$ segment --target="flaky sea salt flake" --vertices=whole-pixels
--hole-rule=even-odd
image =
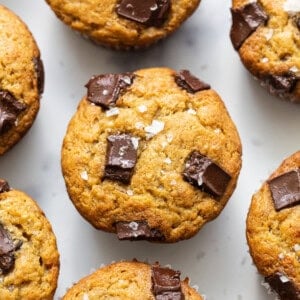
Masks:
[[[135,231],[136,230],[138,229],[138,223],[133,221],[128,224],[128,225],[131,229]]]
[[[105,112],[106,116],[109,117],[114,116],[119,114],[119,109],[117,107],[113,107],[111,108]]]
[[[135,137],[131,137],[131,141],[135,150],[137,150],[139,145],[139,142],[140,138]]]
[[[138,108],[139,112],[143,113],[147,111],[148,109],[146,105],[139,105]]]
[[[289,70],[294,73],[298,73],[299,71],[299,69],[295,66],[294,66],[289,69]]]
[[[167,164],[171,164],[172,162],[170,158],[168,156],[165,160],[164,158],[164,162]]]
[[[148,138],[148,139],[154,136],[160,132],[164,129],[164,122],[156,120],[153,120],[151,124],[151,125],[145,127],[146,134],[147,132],[146,138]]]
[[[267,41],[269,41],[272,37],[274,33],[274,30],[272,29],[267,29],[264,35]]]
[[[88,175],[87,171],[82,171],[80,175],[83,180],[87,181],[88,179]]]
[[[214,132],[217,134],[220,134],[222,132],[220,128],[216,128],[215,130],[214,128]]]
[[[295,244],[293,247],[294,251],[296,251],[296,252],[300,251],[300,244]]]
[[[289,278],[282,274],[283,275],[279,275],[281,276],[279,277],[282,283],[285,283],[290,281]]]
[[[266,63],[270,61],[269,60],[267,57],[263,57],[261,60],[262,63]]]
[[[202,176],[198,176],[197,182],[198,184],[198,186],[202,186],[203,182]]]
[[[130,77],[128,76],[123,76],[122,80],[128,85],[130,85],[132,81]]]
[[[133,196],[134,194],[132,190],[130,189],[129,188],[126,192],[128,196]]]
[[[187,111],[188,114],[195,115],[197,114],[195,110],[191,108],[190,107]]]
[[[104,96],[109,94],[109,91],[105,89],[102,91],[102,93]]]

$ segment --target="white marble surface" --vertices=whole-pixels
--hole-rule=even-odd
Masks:
[[[230,0],[203,0],[197,12],[173,36],[144,52],[122,53],[101,48],[83,39],[58,21],[44,1],[2,0],[0,2],[10,8],[23,18],[33,33],[40,47],[45,66],[46,76],[45,92],[41,104],[41,109],[33,127],[24,139],[12,150],[0,159],[0,177],[7,178],[11,185],[26,192],[37,200],[51,222],[56,235],[61,256],[61,267],[56,299],[63,295],[68,287],[95,268],[113,261],[136,258],[153,262],[158,260],[163,264],[169,264],[191,278],[192,285],[198,285],[201,292],[206,295],[208,300],[268,300],[273,299],[260,284],[262,280],[252,265],[245,239],[245,219],[251,196],[260,186],[262,182],[277,166],[284,158],[299,149],[299,122],[300,106],[281,101],[267,94],[244,69],[232,47],[229,39],[230,17]],[[109,72],[123,72],[151,66],[167,66],[176,69],[188,68],[196,75],[212,85],[223,98],[231,115],[239,130],[243,145],[243,166],[236,191],[221,215],[214,221],[207,225],[192,239],[169,245],[152,244],[147,242],[119,242],[114,235],[96,231],[78,214],[68,198],[61,173],[60,164],[60,152],[62,140],[69,120],[74,113],[79,100],[86,92],[84,85],[93,74]]]

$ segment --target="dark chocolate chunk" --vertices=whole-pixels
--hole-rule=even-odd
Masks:
[[[4,90],[0,90],[0,134],[7,132],[12,126],[14,126],[16,121],[19,114],[27,108],[26,104],[24,104],[18,101],[17,100],[10,92]]]
[[[225,192],[229,182],[232,177],[228,174],[211,160],[197,151],[193,151],[187,159],[185,164],[185,168],[183,174],[184,179],[193,185],[210,194],[215,197],[221,197]]]
[[[300,30],[300,13],[296,13],[292,15],[292,18],[293,22],[298,29]]]
[[[133,73],[125,73],[123,74],[108,74],[96,76],[93,76],[85,86],[87,87],[88,91],[87,95],[87,99],[91,102],[97,105],[101,106],[105,109],[107,109],[111,106],[115,106],[117,100],[120,94],[125,91],[125,89],[133,83],[134,75]]]
[[[236,9],[231,9],[232,19],[232,25],[230,33],[230,37],[233,45],[236,50],[240,48],[243,43],[250,35],[253,32],[261,25],[266,23],[268,19],[267,15],[264,11],[261,5],[253,2],[245,5],[244,7]]]
[[[108,143],[106,157],[105,173],[104,178],[122,182],[126,184],[130,182],[137,159],[137,149],[134,144],[133,137],[127,134],[117,134],[115,135],[110,135],[107,139]]]
[[[271,93],[273,94],[277,94],[288,93],[292,92],[298,80],[296,75],[292,72],[288,72],[288,73],[281,75],[268,75],[265,80],[266,83],[269,87]]]
[[[38,88],[39,94],[42,94],[44,91],[44,77],[45,79],[44,72],[44,66],[42,60],[41,61],[40,57],[34,57],[33,60],[35,71],[36,72]]]
[[[210,89],[210,85],[206,84],[206,83],[201,81],[196,77],[191,74],[188,70],[180,70],[175,76],[175,81],[177,84],[179,86],[185,89],[190,93],[196,93],[196,92],[208,89]]]
[[[265,280],[275,292],[279,295],[281,300],[300,300],[300,292],[291,280],[284,275],[278,272],[273,275],[266,277],[265,276]]]
[[[166,19],[170,10],[170,0],[142,0],[144,1],[136,0],[122,0],[118,3],[116,11],[118,15],[142,24],[149,26],[154,26],[158,27],[162,25]]]
[[[8,182],[2,179],[0,179],[0,193],[6,192],[10,190],[10,186],[9,186]]]
[[[119,240],[132,240],[130,241],[137,240],[160,241],[164,240],[164,236],[158,230],[154,228],[150,228],[146,221],[133,221],[129,222],[118,222],[116,223],[116,227],[117,235]]]
[[[272,197],[276,211],[289,207],[297,205],[300,203],[300,168],[283,174],[268,181]]]
[[[184,300],[184,295],[181,290],[180,271],[175,271],[169,268],[163,268],[158,265],[152,265],[152,277],[151,275],[152,282],[152,291],[154,295],[156,300]]]
[[[14,252],[20,248],[22,244],[22,242],[20,241],[16,241],[18,242],[14,243],[10,235],[6,229],[4,228],[2,224],[0,224],[0,270],[2,273],[6,273],[10,271],[13,268],[15,260]]]

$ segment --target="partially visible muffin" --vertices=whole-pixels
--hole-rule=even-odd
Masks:
[[[247,238],[251,255],[256,266],[259,271],[265,278],[266,283],[278,294],[281,300],[300,300],[300,191],[300,152],[297,152],[284,161],[262,186],[258,192],[253,196],[247,219]]]
[[[129,262],[125,261],[111,264],[96,271],[90,275],[82,279],[72,287],[71,287],[63,298],[63,300],[91,300],[95,299],[100,300],[104,299],[127,300],[156,300],[170,299],[179,300],[204,300],[196,291],[196,290],[189,286],[189,281],[187,277],[184,281],[180,281],[180,272],[165,267],[161,267],[158,263],[151,265],[144,263],[135,261]]]
[[[94,41],[103,45],[117,49],[132,49],[145,48],[159,40],[164,38],[174,31],[195,11],[201,1],[199,0],[114,0],[46,0],[57,16],[65,23],[75,30],[90,38]]]
[[[26,25],[12,12],[0,4],[0,101],[0,156],[8,150],[21,139],[31,126],[39,110],[40,100],[44,85],[44,72],[42,60],[40,58],[40,52],[34,39]]]
[[[53,299],[57,284],[59,269],[59,256],[56,243],[56,239],[49,222],[34,200],[23,192],[11,189],[5,180],[0,179],[0,298],[7,300],[17,300],[21,299],[32,300],[49,300]]]
[[[79,104],[78,109],[70,122],[63,142],[62,153],[62,170],[69,195],[80,214],[96,228],[117,234],[120,240],[145,240],[161,242],[175,242],[192,237],[207,222],[217,217],[226,204],[235,188],[241,166],[241,144],[237,130],[218,94],[205,83],[186,70],[177,72],[167,68],[150,68],[122,74],[104,74],[93,77],[87,84],[88,92]]]
[[[233,22],[231,29],[230,36],[234,47],[238,52],[243,63],[248,70],[260,81],[262,85],[267,87],[270,93],[293,102],[300,102],[300,6],[298,0],[277,0],[275,1],[263,0],[254,1],[250,0],[233,0],[231,9]]]

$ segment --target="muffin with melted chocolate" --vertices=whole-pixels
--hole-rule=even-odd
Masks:
[[[4,7],[0,5],[0,24],[1,28],[0,33],[0,156],[8,150],[22,138],[31,126],[34,121],[39,109],[39,103],[40,97],[43,91],[44,79],[43,63],[40,58],[40,53],[35,41],[27,27],[15,14]]]
[[[0,179],[0,298],[12,300],[26,299],[45,300],[53,299],[57,284],[59,269],[59,255],[57,250],[56,239],[49,222],[34,200],[24,193],[10,188],[9,184],[4,180]]]
[[[300,300],[300,227],[299,223],[300,217],[300,152],[297,152],[285,160],[263,185],[260,189],[253,197],[247,219],[247,238],[251,255],[255,264],[259,271],[265,278],[266,283],[276,292],[281,300]]]
[[[168,299],[181,300],[204,300],[196,291],[196,290],[189,286],[189,281],[187,277],[183,282],[180,278],[180,272],[165,267],[161,267],[158,263],[151,265],[135,261],[129,262],[125,261],[111,264],[96,271],[90,275],[82,279],[70,289],[62,299],[67,300],[97,299],[102,300],[107,299],[156,300]]]
[[[46,0],[57,16],[65,23],[75,30],[90,38],[97,43],[117,49],[130,49],[145,48],[159,40],[164,38],[174,31],[195,11],[199,4],[200,0],[120,0],[95,0],[91,1],[85,0]]]
[[[80,213],[96,228],[117,234],[120,240],[145,240],[161,242],[174,242],[192,237],[207,222],[217,217],[226,204],[235,188],[241,166],[241,146],[238,133],[220,97],[209,85],[195,77],[187,70],[176,72],[166,68],[154,68],[119,74],[103,74],[92,77],[87,84],[87,94],[80,103],[77,111],[70,122],[64,140],[62,150],[62,168],[69,196]]]
[[[234,47],[238,52],[243,63],[248,70],[273,94],[293,102],[300,102],[300,8],[299,1],[291,0],[280,0],[276,1],[260,0],[256,1],[244,0],[233,0],[233,4],[231,9],[233,21],[230,34],[231,40]]]

